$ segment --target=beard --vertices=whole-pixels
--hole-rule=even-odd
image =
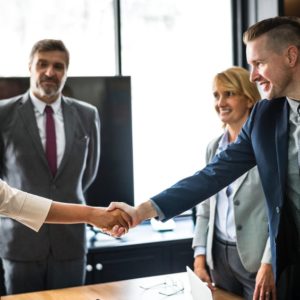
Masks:
[[[44,94],[49,96],[53,95],[57,93],[59,89],[59,82],[56,78],[52,78],[44,76],[40,80],[37,84],[40,90],[42,90]]]
[[[42,97],[51,97],[56,96],[62,91],[65,80],[59,81],[57,78],[44,76],[38,80],[34,82],[32,82],[32,87],[33,85],[36,92],[38,94]]]
[[[51,96],[56,95],[59,91],[58,86],[54,86],[50,87],[51,86],[46,86],[40,85],[38,89],[39,89],[40,93],[45,96]]]

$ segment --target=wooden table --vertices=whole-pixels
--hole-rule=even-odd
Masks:
[[[71,288],[53,290],[29,293],[12,295],[1,297],[1,300],[151,300],[191,300],[190,289],[186,272],[173,274],[164,275],[135,279],[119,281],[108,283],[97,284]],[[166,281],[166,277],[176,280],[181,282],[184,287],[184,291],[172,296],[166,296],[159,294],[163,286],[157,286],[147,290],[141,288],[140,285],[149,285]],[[214,300],[244,300],[241,298],[221,290],[217,290],[214,294]]]

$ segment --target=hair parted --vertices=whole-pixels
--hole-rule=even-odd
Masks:
[[[300,18],[293,16],[279,16],[277,17],[269,18],[258,22],[248,28],[245,32],[243,36],[243,40],[245,44],[254,40],[265,34],[268,38],[268,43],[275,51],[279,51],[288,45],[294,45],[300,48]]]

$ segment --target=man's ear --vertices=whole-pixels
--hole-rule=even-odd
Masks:
[[[288,62],[291,67],[295,66],[298,60],[299,55],[299,51],[298,47],[294,46],[296,45],[292,45],[287,48],[287,54]]]

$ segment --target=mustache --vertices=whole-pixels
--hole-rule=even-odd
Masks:
[[[52,82],[57,84],[59,83],[57,79],[58,78],[52,77],[50,77],[45,75],[41,77],[40,80],[41,83],[47,81],[52,81]]]

